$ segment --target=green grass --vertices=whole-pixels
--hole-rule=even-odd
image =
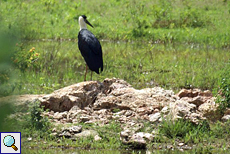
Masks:
[[[10,46],[14,47],[14,44],[18,43],[15,49],[11,48],[15,53],[11,56],[17,69],[11,67],[2,71],[0,75],[0,79],[7,83],[1,87],[0,95],[33,93],[31,94],[45,93],[49,93],[59,88],[78,82],[83,81],[85,63],[78,50],[77,43],[77,37],[79,28],[78,23],[78,16],[85,13],[95,28],[89,28],[101,41],[103,50],[104,64],[104,72],[100,75],[94,75],[93,80],[101,80],[113,77],[124,79],[136,88],[141,88],[159,86],[177,91],[183,88],[195,88],[208,89],[214,91],[219,88],[219,81],[224,68],[228,67],[227,62],[230,56],[228,51],[230,39],[229,31],[230,27],[229,7],[230,1],[206,1],[196,0],[191,2],[187,0],[183,1],[177,0],[173,1],[167,0],[162,1],[158,0],[131,1],[125,0],[117,0],[105,1],[105,0],[81,2],[73,0],[69,1],[61,1],[57,2],[53,0],[32,1],[26,0],[19,1],[13,0],[3,0],[0,4],[0,31],[4,31],[7,35],[16,35],[21,41],[16,40]],[[32,52],[28,52],[34,47],[36,48]],[[0,52],[5,54],[5,49]]]
[[[150,147],[152,147],[156,148],[156,144],[160,145],[164,145],[164,143],[169,144],[176,148],[177,147],[179,143],[184,143],[187,145],[192,147],[192,149],[187,151],[189,152],[187,153],[214,153],[222,151],[224,153],[225,153],[230,150],[229,143],[229,135],[230,135],[229,131],[229,127],[230,121],[223,123],[219,122],[213,123],[206,121],[201,122],[197,125],[193,123],[181,119],[173,121],[169,119],[165,119],[167,120],[163,120],[159,127],[158,126],[159,134],[155,141]]]
[[[83,153],[90,153],[90,151],[94,153],[105,153],[111,150],[116,153],[128,151],[134,153],[141,153],[146,151],[135,150],[128,146],[122,144],[120,140],[121,124],[115,121],[112,121],[104,126],[100,126],[96,124],[91,124],[79,123],[76,125],[81,125],[83,130],[87,130],[88,129],[97,131],[99,135],[102,139],[98,141],[94,141],[94,137],[80,138],[75,141],[67,138],[59,138],[50,135],[52,129],[55,127],[57,131],[61,130],[64,125],[54,125],[47,120],[46,117],[40,117],[42,109],[36,105],[36,102],[26,111],[14,106],[14,109],[18,115],[11,116],[6,118],[3,124],[9,127],[0,130],[3,131],[13,131],[22,132],[22,153],[54,153],[58,152],[65,153],[70,153],[76,150]],[[144,127],[140,131],[152,133],[152,130],[159,133],[154,134],[154,140],[147,145],[148,150],[159,153],[166,152],[170,152],[181,153],[178,149],[178,144],[183,143],[193,149],[185,150],[185,153],[214,153],[219,152],[226,153],[230,151],[230,129],[229,131],[230,121],[223,123],[219,122],[213,123],[206,121],[204,121],[198,125],[189,122],[184,120],[172,121],[167,119],[158,124],[150,123],[147,121],[141,121]],[[176,151],[172,151],[166,147],[171,145]],[[74,124],[69,124],[68,127],[72,126]],[[37,121],[31,119],[39,119]]]
[[[39,1],[31,0],[1,0],[0,6],[0,97],[12,94],[35,94],[50,93],[59,88],[83,81],[85,63],[78,50],[77,43],[78,27],[78,16],[83,14],[87,15],[89,20],[96,28],[90,29],[101,41],[104,60],[104,72],[99,75],[94,74],[93,80],[101,80],[114,77],[124,79],[134,87],[139,89],[149,87],[160,86],[168,89],[172,89],[176,92],[182,88],[195,88],[208,89],[216,94],[219,89],[224,93],[218,98],[222,106],[222,111],[229,106],[229,75],[229,71],[230,23],[230,1],[224,0],[197,0],[193,1],[169,0],[147,0],[141,1],[117,0],[81,1],[73,0],[67,1],[43,0]],[[71,153],[79,148],[84,153],[90,153],[81,149],[99,149],[91,153],[105,153],[109,151],[103,149],[116,149],[115,154],[126,148],[120,143],[119,136],[121,129],[119,123],[113,122],[103,127],[82,124],[84,129],[96,129],[103,140],[96,142],[90,137],[73,142],[68,139],[58,139],[49,135],[53,126],[48,121],[40,116],[41,110],[36,107],[17,109],[6,104],[0,104],[1,114],[0,131],[22,131],[23,151],[27,153]],[[230,140],[229,123],[209,123],[210,129],[205,131],[202,126],[196,126],[183,121],[172,122],[164,121],[159,128],[148,122],[143,122],[145,127],[141,130],[149,132],[158,128],[161,133],[154,142],[149,144],[148,148],[154,152],[157,145],[163,146],[173,144],[174,147],[179,141],[196,147],[188,152],[197,153],[223,153],[230,150],[229,144]],[[6,112],[18,114],[5,120]],[[29,109],[29,114],[24,115],[19,112],[27,112]],[[139,151],[132,151],[132,153],[142,153]],[[175,150],[171,153],[180,153]],[[32,141],[27,140],[32,137]]]
[[[180,90],[182,88],[195,88],[208,89],[213,91],[219,87],[219,81],[224,68],[228,66],[228,60],[230,56],[229,50],[213,49],[208,49],[201,47],[196,47],[192,45],[167,45],[147,43],[143,44],[133,43],[132,44],[123,42],[118,43],[108,42],[102,42],[104,61],[104,70],[101,75],[93,74],[93,80],[97,80],[102,81],[106,78],[110,78],[114,77],[124,79],[134,87],[139,89],[149,87],[160,86],[167,89],[172,89],[176,91]],[[35,51],[40,54],[38,59],[24,71],[17,69],[12,70],[15,75],[13,82],[9,83],[9,88],[14,89],[13,94],[29,94],[50,93],[52,91],[84,80],[85,63],[78,50],[77,42],[73,41],[61,42],[28,42],[24,43],[24,50],[16,52],[28,53],[32,47],[35,47]],[[90,72],[87,79],[89,80]]]
[[[25,39],[36,39],[76,39],[77,37],[79,27],[77,19],[79,15],[86,14],[91,22],[96,27],[92,30],[100,39],[119,40],[133,40],[152,41],[169,42],[192,43],[200,43],[202,44],[220,47],[229,47],[230,37],[228,29],[230,29],[230,22],[229,11],[230,1],[216,0],[205,1],[199,0],[192,1],[184,0],[186,1],[174,0],[175,1],[165,0],[162,1],[158,0],[147,0],[141,1],[135,0],[131,1],[125,0],[116,0],[104,1],[106,0],[80,2],[75,0],[67,1],[58,1],[50,0],[34,1],[24,0],[20,1],[12,0],[3,0],[0,4],[1,8],[0,13],[0,19],[4,24],[1,29],[13,31],[11,30],[15,28],[19,28],[21,37]]]

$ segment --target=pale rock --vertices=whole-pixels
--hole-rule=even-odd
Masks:
[[[224,115],[230,115],[230,108],[227,108],[224,113]]]
[[[145,139],[147,139],[148,143],[149,142],[153,141],[154,137],[152,134],[143,132],[139,132],[135,134],[139,136],[140,136]]]
[[[189,121],[194,123],[197,124],[201,121],[199,120],[205,120],[206,118],[202,116],[202,114],[198,112],[197,113],[193,113],[189,114],[186,118],[190,120]]]
[[[70,133],[80,133],[82,130],[82,126],[71,126],[73,127],[69,127],[68,129]]]
[[[95,135],[94,138],[95,141],[98,141],[102,139],[99,135]]]
[[[52,130],[52,132],[57,132],[57,128],[55,126]]]
[[[93,137],[99,134],[98,133],[98,132],[94,130],[85,130],[81,132],[73,135],[73,138],[83,138],[91,136]]]
[[[196,105],[192,104],[189,104],[188,102],[180,100],[178,100],[174,103],[171,103],[169,109],[170,107],[170,111],[169,115],[170,113],[172,117],[172,119],[177,119],[177,117],[182,117],[182,118],[189,115],[190,114],[192,113],[190,112],[195,112],[196,108]]]
[[[50,94],[44,95],[31,96],[29,99],[28,95],[22,96],[17,96],[20,102],[22,99],[27,101],[18,105],[26,105],[37,100],[41,101],[41,105],[50,110],[49,112],[42,114],[43,116],[48,115],[55,127],[56,126],[70,122],[76,124],[80,122],[91,123],[95,123],[100,126],[103,126],[112,120],[119,121],[123,130],[130,130],[127,132],[121,132],[120,136],[123,138],[124,142],[131,143],[131,137],[134,143],[140,141],[138,145],[146,145],[146,139],[142,134],[137,132],[141,130],[144,126],[140,121],[147,120],[152,122],[157,121],[161,122],[164,119],[170,117],[174,120],[180,118],[186,119],[194,123],[198,124],[200,120],[204,119],[213,120],[221,120],[226,121],[229,117],[230,113],[230,109],[226,110],[223,118],[218,108],[218,104],[215,104],[215,98],[209,90],[203,91],[196,89],[182,89],[176,96],[172,90],[166,90],[160,87],[148,88],[138,90],[134,88],[124,80],[114,78],[110,79],[106,78],[103,82],[95,81],[88,81],[79,83],[57,90]],[[57,134],[57,136],[64,136],[68,137],[79,134],[87,134],[87,132],[81,132],[77,131],[77,128],[71,128],[74,130],[68,129],[64,130]],[[9,97],[1,98],[0,101],[10,99]],[[15,95],[10,97],[15,100]],[[125,138],[126,135],[127,141]]]
[[[122,131],[120,134],[120,139],[123,144],[128,144],[134,147],[135,148],[140,148],[138,149],[145,148],[147,143],[147,142],[144,137],[146,137],[148,141],[152,140],[153,138],[153,136],[149,135],[149,132],[146,136],[146,133],[141,132],[137,133],[135,133],[132,131],[127,129],[127,130]]]
[[[210,90],[206,90],[204,91],[199,93],[200,96],[209,97],[213,97],[212,92]]]
[[[167,114],[168,114],[170,110],[168,106],[164,106],[166,107],[162,108],[161,113],[166,115]]]
[[[101,92],[102,86],[103,86],[100,82],[94,81],[86,81],[88,82],[83,82],[72,85],[55,91],[52,93],[48,95],[46,95],[41,98],[39,98],[40,101],[42,106],[45,106],[45,109],[49,109],[57,112],[64,111],[69,111],[73,106],[77,106],[81,109],[93,103],[98,93]]]
[[[55,112],[54,111],[50,111],[50,115],[54,115]]]
[[[69,113],[75,113],[80,111],[78,110],[82,110],[77,106],[73,106],[69,111]]]
[[[73,119],[72,122],[74,124],[78,124],[79,123],[78,119]]]
[[[60,112],[55,112],[53,116],[53,118],[59,120],[63,118],[63,114],[59,113]]]
[[[188,89],[190,90],[186,89],[183,89],[176,95],[181,98],[184,97],[194,97],[198,96],[199,92],[199,90],[194,90]]]
[[[147,143],[143,136],[142,136],[139,134],[133,134],[130,139],[126,144],[127,144],[127,143],[132,145],[134,148],[141,149],[146,148]]]
[[[134,113],[130,110],[127,110],[124,115],[127,117],[134,115],[132,114]]]
[[[159,120],[161,116],[161,113],[160,112],[153,114],[149,115],[149,121],[151,122],[155,122]]]
[[[153,112],[154,109],[160,109],[165,106],[169,104],[170,102],[175,101],[175,98],[171,97],[173,94],[173,92],[169,90],[168,91],[163,89],[159,87],[142,89],[140,90],[135,89],[129,86],[125,87],[126,86],[120,86],[123,87],[119,89],[110,88],[108,89],[112,89],[109,94],[105,95],[106,94],[99,94],[94,104],[94,109],[100,109],[104,108],[106,109],[113,108],[117,108],[123,110],[131,110],[136,111],[143,114]],[[118,86],[116,84],[116,87],[120,87]],[[113,84],[109,86],[113,86]]]
[[[191,104],[194,104],[198,107],[202,104],[204,103],[203,97],[199,96],[197,96],[192,98],[186,97],[181,98],[181,100],[186,101]]]
[[[214,103],[205,103],[201,105],[200,105],[198,109],[203,115],[205,117],[209,120],[213,121],[220,120],[222,116],[218,109],[218,105]]]
[[[89,121],[90,119],[90,117],[88,116],[82,116],[79,118],[81,123],[82,121],[83,123]]]
[[[58,133],[56,132],[54,132],[49,135],[56,137],[58,136]]]
[[[65,131],[61,132],[58,136],[61,137],[70,138],[72,136],[69,131]]]
[[[224,122],[226,122],[230,120],[230,115],[226,115],[224,116],[220,119]]]

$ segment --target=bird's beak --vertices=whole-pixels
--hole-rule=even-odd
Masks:
[[[93,28],[94,28],[89,22],[86,18],[85,22]]]

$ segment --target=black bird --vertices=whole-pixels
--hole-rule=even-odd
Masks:
[[[78,46],[82,56],[83,56],[86,63],[86,70],[85,74],[84,81],[86,81],[87,67],[87,65],[90,70],[95,72],[98,74],[103,71],[103,61],[102,52],[102,48],[100,43],[93,33],[90,32],[87,28],[86,24],[91,25],[89,26],[93,27],[89,22],[87,19],[88,18],[84,15],[81,15],[79,18],[80,32],[79,30],[78,39]],[[92,72],[91,73],[91,81],[92,79]]]

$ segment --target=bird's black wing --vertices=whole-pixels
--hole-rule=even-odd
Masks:
[[[86,29],[83,29],[79,32],[78,37],[78,45],[79,49],[87,64],[90,70],[94,71],[99,74],[99,67],[103,72],[103,66],[102,49],[100,43],[97,39],[91,32]]]

